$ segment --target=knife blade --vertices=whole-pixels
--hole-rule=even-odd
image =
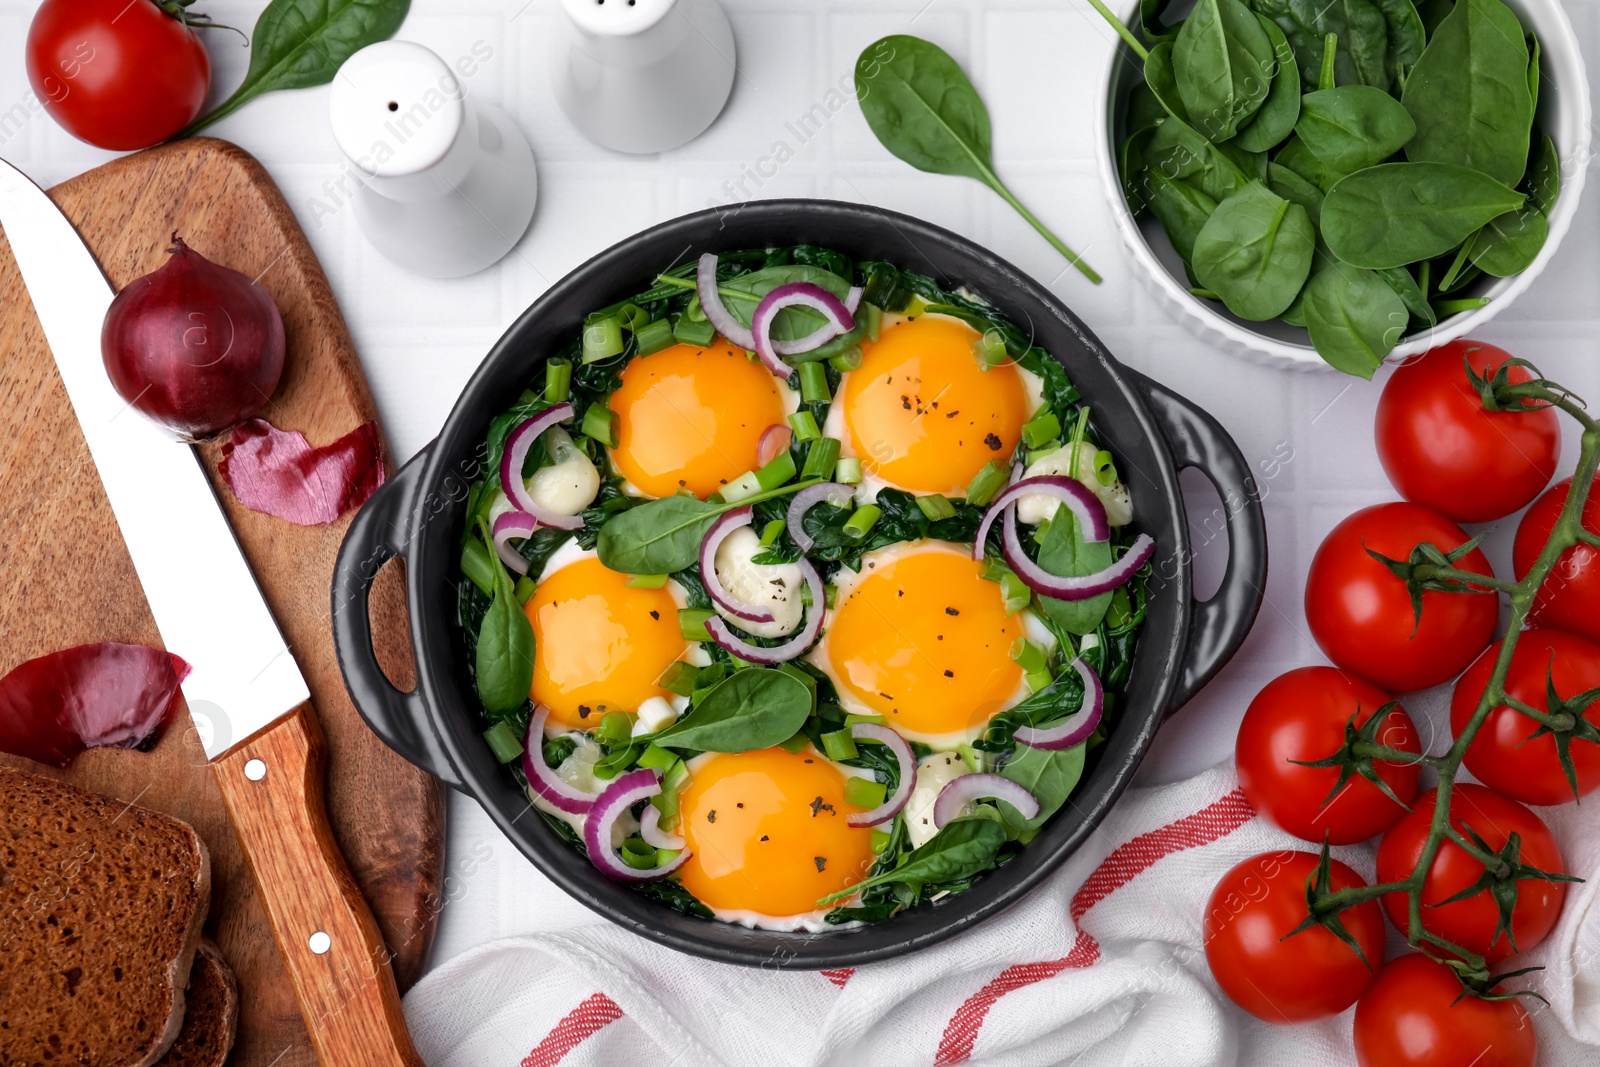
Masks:
[[[329,829],[322,797],[324,746],[305,679],[273,618],[195,451],[128,405],[112,387],[101,357],[100,329],[114,292],[87,246],[46,193],[10,164],[0,159],[0,219],[163,641],[193,668],[181,688],[286,963],[319,1058],[326,1066],[421,1064],[405,1028],[386,947]]]

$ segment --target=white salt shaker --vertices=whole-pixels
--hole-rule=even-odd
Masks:
[[[550,73],[555,95],[570,120],[587,137],[605,147],[628,153],[655,153],[682,145],[704,131],[720,113],[731,91],[737,67],[732,27],[718,0],[560,0],[566,15],[551,38]]]
[[[441,278],[466,276],[498,262],[517,244],[531,221],[537,196],[537,170],[527,138],[503,110],[466,95],[457,74],[434,52],[414,42],[384,41],[359,50],[345,62],[331,84],[330,117],[336,141],[354,166],[361,185],[354,199],[357,221],[368,240],[385,256],[415,274]]]

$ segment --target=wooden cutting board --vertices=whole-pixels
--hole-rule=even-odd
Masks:
[[[50,190],[117,288],[160,266],[174,230],[204,256],[255,277],[274,298],[283,315],[288,351],[282,384],[263,416],[321,446],[376,416],[376,406],[326,278],[283,196],[256,159],[227,142],[202,137],[120,158]],[[162,644],[7,243],[0,241],[0,396],[5,398],[0,439],[0,674],[31,657],[81,643],[116,641]],[[307,681],[329,743],[328,806],[334,834],[378,918],[402,992],[418,977],[442,906],[443,803],[440,784],[393,753],[368,730],[348,700],[337,666],[328,622],[333,565],[350,516],[323,527],[303,527],[248,511],[214,476],[220,450],[213,442],[202,448],[231,523]],[[86,752],[64,773],[1,754],[0,760],[180,817],[195,826],[211,851],[214,882],[208,928],[240,979],[240,1034],[230,1063],[239,1067],[310,1067],[316,1063],[285,969],[186,710],[180,707],[161,741],[148,754],[111,748]],[[373,589],[371,605],[378,659],[402,689],[412,685],[402,574],[392,565]]]

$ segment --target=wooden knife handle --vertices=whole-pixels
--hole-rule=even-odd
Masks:
[[[211,766],[295,989],[308,1031],[323,1067],[424,1067],[408,1035],[387,947],[331,833],[323,797],[325,742],[308,700],[285,717],[216,758]]]

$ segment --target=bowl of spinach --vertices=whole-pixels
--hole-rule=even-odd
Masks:
[[[1477,329],[1525,291],[1550,260],[1576,212],[1590,150],[1591,109],[1584,63],[1560,0],[1181,0],[1139,0],[1122,16],[1091,0],[1122,37],[1110,60],[1096,121],[1102,180],[1120,231],[1151,291],[1209,340],[1258,359],[1370,377],[1383,362],[1419,353]]]

